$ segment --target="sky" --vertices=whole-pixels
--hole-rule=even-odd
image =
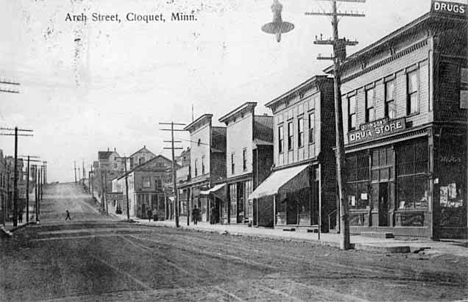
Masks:
[[[305,16],[304,12],[329,10],[330,5],[327,1],[283,0],[282,20],[294,23],[296,29],[282,36],[280,43],[260,30],[262,25],[272,21],[271,0],[15,0],[0,0],[0,78],[20,82],[18,94],[0,93],[0,127],[32,129],[34,137],[20,137],[18,154],[39,156],[48,162],[48,181],[74,181],[74,161],[80,168],[84,161],[86,172],[97,157],[98,151],[115,150],[122,156],[130,155],[145,146],[154,153],[170,157],[170,150],[164,150],[171,132],[161,131],[161,122],[189,123],[204,113],[212,113],[214,125],[220,125],[219,118],[247,101],[258,102],[256,110],[257,114],[272,113],[263,105],[323,70],[332,62],[316,60],[318,54],[330,55],[333,50],[328,46],[313,45],[316,35],[331,36],[330,18],[322,16]],[[369,0],[364,4],[340,4],[342,11],[360,11],[367,15],[363,18],[342,18],[339,24],[340,36],[359,41],[359,46],[347,48],[350,54],[368,45],[429,11],[430,0]],[[127,13],[146,15],[164,14],[165,22],[126,22]],[[14,140],[12,136],[0,136],[0,147],[6,155],[14,154]],[[92,22],[92,13],[119,15],[121,22]],[[196,16],[195,21],[170,21],[173,11]],[[67,15],[88,15],[87,22],[67,21]],[[189,146],[189,133],[178,132],[175,137],[182,140],[184,148]]]

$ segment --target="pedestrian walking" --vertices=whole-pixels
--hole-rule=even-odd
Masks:
[[[199,217],[199,210],[196,205],[195,205],[192,211],[192,215],[194,224],[197,225],[197,224]]]
[[[70,213],[67,209],[66,212],[66,216],[65,220],[72,220],[70,214]]]
[[[151,220],[152,214],[152,210],[150,209],[148,209],[147,212],[148,221],[150,222]]]

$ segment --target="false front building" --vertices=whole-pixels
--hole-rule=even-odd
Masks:
[[[230,223],[251,223],[257,226],[257,209],[253,207],[253,202],[247,198],[252,192],[270,173],[273,162],[273,117],[265,115],[255,115],[256,102],[247,102],[219,119],[220,122],[225,123],[227,127],[226,134],[226,181],[227,187],[225,203],[222,214],[223,220]]]
[[[325,76],[316,76],[266,104],[273,111],[274,147],[274,153],[273,158],[274,166],[272,174],[256,188],[249,198],[254,200],[258,224],[262,226],[300,226],[309,227],[322,225],[322,231],[328,231],[328,218],[335,220],[336,199],[335,164],[333,148],[335,139],[333,101],[333,80]]]
[[[226,127],[212,126],[212,114],[204,114],[183,129],[190,132],[190,158],[189,181],[177,188],[184,191],[187,196],[180,199],[189,199],[188,207],[191,209],[195,206],[200,209],[200,218],[204,221],[210,220],[210,212],[215,212],[216,220],[219,223],[224,197],[224,186],[222,183],[226,175],[225,159],[226,155]],[[213,200],[209,198],[209,194],[219,196]],[[210,211],[214,207],[216,211]]]
[[[367,231],[390,232],[396,235],[417,236],[437,239],[443,237],[467,237],[467,112],[468,106],[467,23],[466,14],[438,12],[435,0],[432,12],[426,14],[369,46],[347,58],[341,68],[342,83],[341,87],[347,170],[347,199],[349,203],[351,233],[361,233]],[[330,67],[325,71],[332,74],[334,68]]]

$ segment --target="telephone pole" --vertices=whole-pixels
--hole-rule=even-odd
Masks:
[[[125,156],[123,157],[119,157],[120,160],[123,160],[124,164],[125,185],[126,195],[126,201],[127,217],[128,222],[130,219],[130,211],[128,193],[128,176],[127,167],[126,162],[127,164],[127,159],[129,159],[130,158]]]
[[[332,12],[314,12],[304,13],[307,15],[318,15],[331,16],[332,21],[333,35],[331,39],[317,39],[314,43],[320,45],[333,45],[333,57],[328,57],[318,56],[318,60],[332,60],[334,64],[333,70],[334,82],[334,97],[335,119],[336,134],[335,138],[336,146],[336,173],[338,189],[340,224],[340,248],[344,250],[350,249],[350,239],[348,203],[345,197],[346,171],[344,145],[344,137],[342,113],[341,90],[341,64],[346,58],[346,47],[357,45],[358,41],[352,41],[339,37],[338,24],[339,22],[338,17],[364,17],[366,14],[349,12],[339,12],[337,9],[337,2],[342,2],[365,3],[367,0],[318,0],[323,1],[331,2],[332,6]]]
[[[0,133],[0,135],[7,136],[15,136],[14,151],[14,176],[13,199],[13,226],[15,227],[17,226],[18,210],[18,168],[17,164],[18,160],[18,136],[34,136],[31,134],[18,134],[18,132],[33,132],[33,130],[25,129],[19,129],[18,127],[12,128],[5,128],[1,127],[0,130],[13,131],[15,133]]]
[[[77,182],[77,177],[76,173],[77,169],[76,165],[76,161],[74,161],[74,173],[75,185]]]
[[[340,248],[344,250],[350,249],[350,239],[349,226],[348,205],[345,199],[346,170],[344,152],[344,141],[341,98],[341,76],[340,72],[342,62],[346,59],[346,46],[352,46],[357,44],[357,41],[351,41],[344,38],[339,38],[338,27],[338,17],[364,17],[365,15],[361,13],[347,12],[339,12],[337,9],[337,2],[356,3],[365,3],[367,0],[314,0],[321,1],[332,2],[332,12],[306,12],[305,15],[318,15],[331,17],[333,32],[333,37],[326,40],[316,38],[314,44],[323,45],[333,45],[333,53],[330,57],[318,56],[318,60],[333,60],[334,64],[334,101],[335,119],[336,137],[335,135],[336,148],[335,152],[336,158],[336,175],[338,186],[338,190],[340,225]],[[279,0],[275,0],[272,6],[273,18],[273,22],[265,24],[262,28],[263,31],[270,34],[275,34],[279,43],[282,34],[288,32],[295,28],[292,23],[282,21],[281,12],[283,8]]]
[[[158,123],[161,125],[169,125],[172,127],[169,129],[161,129],[159,130],[166,131],[171,131],[171,141],[163,141],[171,143],[171,147],[170,148],[166,147],[163,148],[166,149],[171,149],[172,157],[172,178],[173,182],[174,202],[175,221],[176,227],[179,227],[179,202],[177,188],[176,168],[175,157],[175,150],[178,149],[184,149],[180,147],[175,147],[174,143],[181,143],[181,141],[175,141],[174,138],[174,132],[176,131],[185,132],[185,130],[179,129],[174,129],[174,125],[181,126],[185,126],[185,124],[181,123],[175,123],[173,122],[169,123]]]
[[[36,162],[40,160],[38,160],[30,159],[33,158],[40,158],[37,156],[32,156],[28,155],[26,156],[22,156],[20,157],[27,158],[27,169],[26,188],[26,221],[28,224],[29,220],[29,188],[30,174],[31,176],[30,169],[30,162]]]

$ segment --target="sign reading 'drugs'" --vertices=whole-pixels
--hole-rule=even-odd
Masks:
[[[462,16],[468,16],[468,5],[463,3],[452,2],[444,1],[437,1],[433,0],[432,3],[431,11],[433,12],[447,14]]]
[[[396,119],[390,120],[387,118],[377,120],[360,126],[360,130],[352,131],[348,133],[348,143],[351,144],[357,143],[365,141],[377,139],[377,138],[395,133],[405,130],[406,128],[405,118]]]

